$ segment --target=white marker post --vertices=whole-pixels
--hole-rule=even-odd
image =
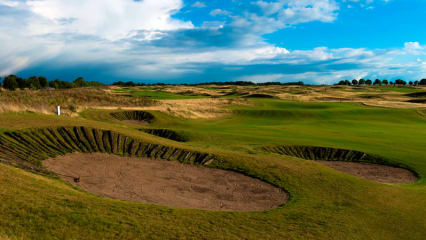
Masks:
[[[60,116],[61,115],[61,111],[60,106],[57,106],[57,115]]]

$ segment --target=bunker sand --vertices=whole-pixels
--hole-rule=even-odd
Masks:
[[[195,166],[172,161],[157,160],[146,158],[132,158],[98,153],[90,154],[75,153],[49,159],[43,162],[48,169],[57,173],[66,181],[87,191],[95,194],[111,198],[139,202],[144,202],[175,207],[214,210],[259,211],[272,209],[282,205],[288,201],[288,195],[282,190],[262,181],[234,172]],[[76,177],[80,177],[79,182],[74,181]]]
[[[339,161],[315,161],[322,164],[345,173],[364,178],[370,180],[374,181],[387,183],[406,184],[416,182],[417,178],[411,171],[401,168],[394,167],[368,163],[347,162]]]

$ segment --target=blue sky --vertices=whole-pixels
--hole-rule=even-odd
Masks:
[[[286,82],[295,81],[318,84],[333,83],[341,79],[368,78],[419,80],[426,77],[426,0],[186,0],[0,0],[0,75],[17,74],[27,77],[34,75],[43,75],[51,79],[72,80],[80,76],[93,80],[109,83],[116,81],[183,83],[244,80],[257,82],[276,81]]]

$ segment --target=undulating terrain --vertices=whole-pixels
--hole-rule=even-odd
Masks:
[[[210,85],[188,86],[154,85],[139,87],[103,87],[63,90],[35,90],[0,91],[0,239],[423,239],[426,234],[426,87],[351,86],[244,86]],[[63,107],[62,116],[54,115],[57,104]]]

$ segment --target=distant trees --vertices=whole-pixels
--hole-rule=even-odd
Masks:
[[[337,83],[337,85],[344,85],[361,86],[365,85],[372,86],[370,85],[379,86],[383,86],[381,85],[389,86],[387,85],[394,86],[406,86],[407,82],[403,80],[399,79],[395,80],[394,82],[386,80],[375,79],[373,83],[372,80],[366,79],[368,80],[362,79],[357,80],[355,79],[351,81],[346,80],[342,80]],[[410,86],[426,85],[426,79],[423,79],[419,81],[409,81],[408,84]]]
[[[43,76],[41,76],[38,78],[41,88],[45,88],[49,87],[49,84],[47,78]]]
[[[69,82],[58,80],[60,79],[56,79],[56,80],[49,82],[49,86],[50,88],[61,89],[66,89],[73,88],[73,84]]]
[[[77,78],[73,83],[68,82],[57,79],[53,81],[49,82],[46,77],[42,76],[38,77],[37,76],[33,76],[27,79],[22,78],[15,75],[10,75],[5,77],[3,87],[9,90],[23,89],[27,88],[36,90],[39,89],[53,88],[58,89],[64,89],[82,87],[99,86],[104,85],[100,83],[93,81],[89,82],[85,81],[82,77]]]
[[[395,81],[395,85],[400,85],[405,86],[407,84],[404,80],[398,79],[396,80]]]
[[[19,86],[17,80],[17,76],[15,75],[10,75],[6,77],[5,78],[3,82],[3,86],[5,89],[12,90],[12,91],[17,89]]]
[[[348,80],[343,80],[339,82],[338,85],[345,85],[350,86],[351,84],[352,83]]]
[[[373,84],[376,85],[382,85],[382,81],[378,79],[376,79]]]

